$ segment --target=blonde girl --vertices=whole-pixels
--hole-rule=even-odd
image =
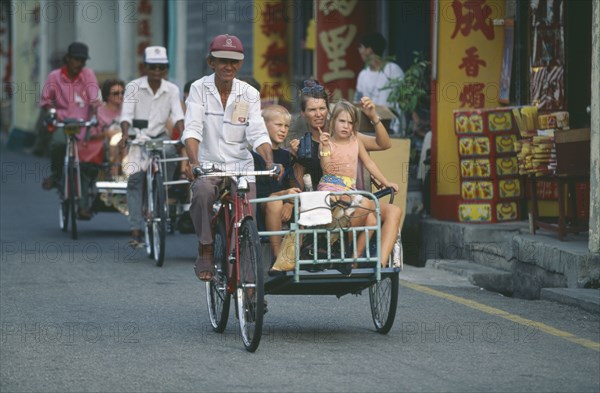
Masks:
[[[321,191],[344,191],[355,190],[359,159],[368,170],[372,177],[384,186],[393,188],[396,193],[399,185],[388,180],[370,157],[362,142],[358,137],[358,129],[359,109],[351,103],[343,100],[337,103],[333,108],[327,131],[322,131],[319,127],[320,137],[319,153],[323,174],[317,189]],[[380,206],[382,223],[381,260],[382,266],[386,266],[390,254],[396,240],[403,211],[397,206],[382,202]],[[352,226],[376,225],[376,218],[374,212],[374,202],[363,199],[354,201],[363,208],[356,209],[350,216]],[[357,238],[357,254],[361,255],[367,242],[363,233]]]

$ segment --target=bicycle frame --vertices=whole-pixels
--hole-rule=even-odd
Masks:
[[[264,275],[258,233],[248,198],[249,184],[245,176],[275,175],[278,171],[220,172],[209,172],[214,170],[214,165],[206,170],[202,167],[192,169],[197,177],[210,177],[231,178],[237,185],[235,191],[221,194],[219,199],[212,205],[216,213],[211,222],[211,229],[216,243],[214,252],[219,254],[217,270],[213,278],[206,285],[209,314],[213,328],[216,332],[223,332],[227,322],[231,296],[235,298],[236,312],[244,345],[248,351],[253,352],[258,348],[262,331],[264,300]]]
[[[231,236],[235,233],[235,263],[234,265],[236,273],[235,282],[237,285],[240,281],[239,265],[240,263],[239,228],[246,217],[253,217],[253,215],[247,195],[249,189],[249,185],[246,176],[256,176],[275,175],[274,171],[220,171],[213,172],[212,169],[204,173],[200,173],[199,177],[214,177],[229,178],[237,185],[235,194],[230,193],[221,198],[220,203],[215,215],[212,220],[211,225],[213,232],[217,225],[220,216],[224,216],[227,237],[226,248],[228,254],[231,258]],[[233,282],[233,274],[230,268],[228,271],[228,293],[232,294],[234,289]],[[233,210],[233,216],[231,216],[231,210]]]
[[[59,219],[59,223],[62,230],[66,232],[68,227],[69,215],[70,214],[72,238],[77,239],[77,229],[76,216],[77,206],[82,197],[81,172],[77,143],[77,135],[80,131],[82,127],[86,127],[86,139],[89,134],[90,127],[97,124],[95,118],[88,121],[81,119],[66,119],[62,122],[57,122],[56,117],[56,111],[51,108],[49,122],[46,124],[52,133],[57,129],[61,129],[66,139],[66,147],[63,168],[63,176],[62,193],[59,187],[60,200]]]
[[[188,160],[184,157],[167,158],[164,145],[174,145],[180,142],[179,141],[169,140],[152,140],[141,143],[148,153],[150,158],[146,172],[146,184],[151,188],[147,191],[151,192],[152,177],[158,172],[162,173],[164,179],[164,175],[168,173],[167,168],[167,164],[170,162],[178,162]],[[162,183],[165,187],[165,194],[167,202],[169,198],[168,190],[168,186],[173,185],[190,183],[188,180],[166,180]]]
[[[227,275],[228,279],[227,290],[228,294],[233,294],[237,284],[241,282],[240,273],[240,265],[239,229],[243,220],[249,217],[253,217],[253,215],[247,195],[246,189],[238,189],[233,195],[230,193],[224,196],[220,202],[220,206],[211,223],[213,230],[218,225],[219,218],[223,217],[225,223],[226,245],[227,254],[230,261],[232,257],[232,235],[236,240],[234,249],[235,253],[235,262],[232,269],[228,269]]]
[[[78,152],[77,141],[75,134],[70,134],[67,138],[66,152],[64,160],[63,176],[64,176],[66,181],[64,181],[63,188],[63,198],[69,198],[71,192],[72,185],[69,184],[68,180],[68,174],[69,164],[72,160],[76,176],[75,181],[76,181],[75,194],[74,196],[76,201],[79,201],[81,197],[81,182],[80,165]]]

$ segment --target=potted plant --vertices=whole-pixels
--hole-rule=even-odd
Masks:
[[[413,112],[420,106],[425,106],[429,107],[429,73],[430,61],[424,60],[422,52],[413,52],[415,57],[412,64],[404,73],[404,78],[392,78],[383,88],[391,90],[388,98],[389,103],[400,108],[404,114],[410,115]]]

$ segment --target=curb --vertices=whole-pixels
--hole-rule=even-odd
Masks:
[[[600,314],[600,289],[561,288],[541,288],[540,299],[552,301],[563,304],[578,307],[593,313]]]
[[[473,284],[489,291],[496,292],[511,296],[513,291],[513,274],[509,272],[481,265],[465,260],[439,260],[431,259],[426,261],[426,267],[445,271],[465,277]]]

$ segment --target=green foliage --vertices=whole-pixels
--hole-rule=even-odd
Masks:
[[[384,89],[391,89],[388,99],[388,103],[395,104],[405,113],[410,115],[417,107],[424,105],[428,106],[429,100],[429,83],[427,71],[430,65],[430,61],[423,60],[423,54],[419,52],[413,52],[415,56],[413,63],[404,73],[404,78],[392,78],[384,87]]]

